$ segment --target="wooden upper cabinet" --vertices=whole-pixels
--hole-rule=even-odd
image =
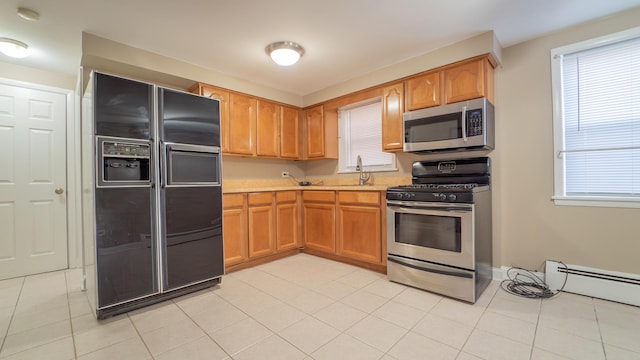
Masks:
[[[331,108],[327,109],[325,105],[321,104],[305,110],[303,118],[305,122],[304,127],[304,134],[305,150],[303,159],[338,159],[338,113],[337,108]]]
[[[280,152],[280,130],[280,106],[268,101],[257,100],[256,140],[256,155],[261,156],[278,157]]]
[[[323,105],[319,105],[306,110],[305,114],[306,126],[306,158],[320,158],[324,157],[325,153],[324,128],[324,116]]]
[[[229,97],[230,101],[229,106],[230,115],[229,128],[229,153],[244,155],[255,155],[256,147],[255,141],[256,133],[256,112],[257,100],[251,97],[235,93],[231,93]]]
[[[442,104],[441,95],[441,72],[438,71],[411,78],[406,81],[407,97],[406,103],[408,111],[440,105]]]
[[[223,89],[218,88],[200,83],[198,83],[189,90],[192,92],[207,97],[213,98],[219,100],[220,104],[220,119],[221,151],[226,154],[229,150],[229,92]]]
[[[283,106],[282,105],[280,113],[280,158],[296,159],[300,159],[299,122],[299,109]]]
[[[445,92],[445,103],[451,103],[483,97],[487,97],[493,104],[493,68],[486,57],[477,60],[452,67],[444,70]]]
[[[383,107],[382,122],[382,151],[403,151],[403,123],[404,101],[404,87],[403,83],[399,83],[383,88],[382,103]]]

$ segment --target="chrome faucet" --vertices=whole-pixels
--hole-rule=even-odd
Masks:
[[[359,186],[366,185],[366,183],[370,178],[370,173],[363,172],[363,168],[362,161],[360,154],[359,156],[358,154],[357,159],[356,171],[359,171]]]

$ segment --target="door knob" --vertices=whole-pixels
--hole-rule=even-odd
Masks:
[[[61,188],[57,188],[56,190],[55,188],[55,193],[59,195],[63,193],[65,191]]]

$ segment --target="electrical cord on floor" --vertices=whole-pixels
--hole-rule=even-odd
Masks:
[[[544,299],[553,297],[563,290],[566,284],[568,276],[568,268],[566,264],[560,261],[556,261],[564,266],[565,270],[565,278],[561,288],[553,292],[546,283],[538,276],[534,272],[518,267],[512,267],[507,270],[507,275],[508,279],[503,280],[500,285],[502,289],[509,293],[522,297],[536,299]],[[515,277],[512,273],[517,270]]]

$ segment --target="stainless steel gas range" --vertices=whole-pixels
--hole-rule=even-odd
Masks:
[[[490,159],[486,157],[475,158],[444,161],[420,161],[413,164],[411,184],[387,189],[387,232],[388,250],[387,275],[389,280],[474,303],[492,279],[492,230],[490,172]]]

